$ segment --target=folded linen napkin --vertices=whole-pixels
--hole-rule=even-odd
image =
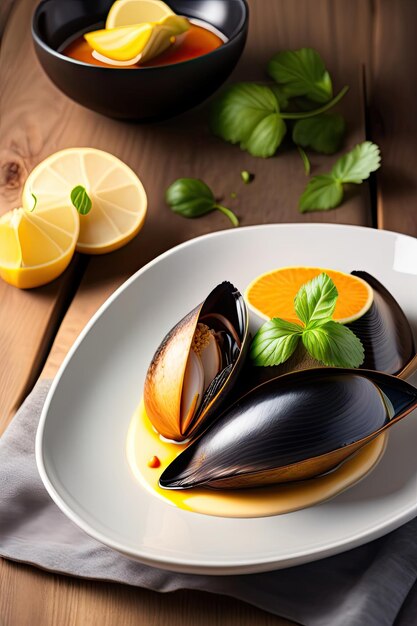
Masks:
[[[0,555],[11,560],[25,562],[54,572],[100,580],[113,581],[163,592],[185,589],[195,589],[232,596],[253,604],[260,608],[308,626],[413,626],[417,623],[417,518],[386,536],[363,546],[336,556],[305,565],[266,573],[234,576],[209,576],[172,573],[143,565],[124,556],[92,539],[69,520],[52,501],[44,488],[36,468],[34,450],[35,434],[42,406],[49,388],[49,382],[41,381],[26,400],[0,441]]]

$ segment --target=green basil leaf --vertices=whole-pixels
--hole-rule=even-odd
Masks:
[[[305,96],[316,102],[324,103],[331,99],[333,92],[331,79],[318,52],[310,48],[305,48],[295,51],[284,51],[277,54],[272,57],[268,64],[268,73],[281,87],[284,94],[289,98],[297,96]]]
[[[303,333],[302,340],[305,347],[312,357],[328,366],[352,368],[357,368],[363,363],[364,357],[364,350],[361,342],[351,330],[345,326],[330,319],[322,325],[311,329],[306,329]]]
[[[279,104],[273,92],[268,87],[252,83],[239,83],[226,89],[214,102],[211,114],[211,128],[213,133],[223,139],[234,144],[238,143],[242,150],[247,150],[251,155],[265,158],[274,155],[286,132],[286,126],[280,115]]]
[[[174,212],[188,218],[195,218],[206,214],[214,210],[218,210],[228,217],[235,227],[240,224],[235,214],[229,209],[217,203],[213,193],[209,187],[201,179],[187,178],[181,178],[172,183],[166,191],[165,200]]]
[[[328,210],[336,207],[343,201],[343,187],[341,183],[336,180],[329,174],[325,175],[319,175],[311,178],[307,186],[300,199],[299,209],[302,213],[316,210]]]
[[[268,366],[277,365],[283,363],[292,355],[296,348],[303,330],[302,326],[277,318],[275,318],[263,324],[256,334],[252,342],[250,350],[250,356],[255,365],[260,366]]]
[[[338,293],[335,284],[327,274],[323,272],[306,283],[300,288],[295,298],[294,305],[297,315],[308,329],[309,323],[326,320],[332,317],[335,309]]]
[[[328,113],[297,121],[294,125],[292,135],[292,139],[296,144],[305,148],[311,148],[319,153],[332,154],[339,149],[344,135],[346,126],[344,119],[341,115],[333,113]]]
[[[381,160],[379,147],[375,144],[369,141],[365,141],[357,146],[352,150],[340,158],[333,167],[331,173],[334,179],[343,183],[354,183],[359,184],[370,176],[371,173],[379,168]]]
[[[84,186],[78,185],[72,189],[70,196],[72,203],[79,213],[81,215],[87,215],[90,211],[92,207],[92,202]]]
[[[172,209],[176,213],[184,216],[190,218],[198,217],[214,210],[215,198],[210,188],[201,179],[186,178],[182,178],[175,181],[166,191],[166,202]]]

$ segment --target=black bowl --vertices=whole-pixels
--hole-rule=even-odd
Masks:
[[[228,39],[226,43],[208,54],[187,61],[165,66],[146,67],[139,70],[101,67],[88,64],[66,57],[58,52],[63,43],[77,33],[85,32],[92,28],[104,27],[105,18],[114,0],[43,0],[35,11],[32,23],[32,34],[38,59],[51,80],[68,96],[82,105],[105,115],[117,118],[145,121],[167,118],[183,112],[201,102],[213,93],[227,78],[235,66],[244,48],[248,26],[248,8],[245,0],[167,0],[167,4],[178,14],[202,20],[220,30]]]

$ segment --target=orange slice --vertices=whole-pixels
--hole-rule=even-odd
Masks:
[[[19,288],[33,288],[47,283],[53,280],[63,272],[70,262],[74,252],[79,230],[79,220],[77,210],[72,206],[59,206],[46,209],[37,203],[36,212],[30,212],[21,208],[10,211],[0,218],[0,276],[7,282]]]
[[[333,281],[339,293],[333,319],[344,324],[349,323],[361,317],[370,307],[373,301],[373,292],[371,287],[363,280],[353,275],[330,269],[314,267],[284,267],[267,272],[257,277],[250,283],[245,292],[245,298],[250,309],[260,317],[266,320],[277,317],[293,322],[299,322],[294,309],[294,299],[300,287],[324,271]]]
[[[141,229],[146,215],[147,199],[142,183],[133,171],[123,162],[109,153],[91,148],[69,148],[53,154],[37,165],[30,174],[24,186],[22,197],[23,206],[28,209],[33,206],[33,194],[38,200],[38,206],[42,206],[44,211],[56,207],[71,206],[71,190],[80,185],[85,188],[92,202],[92,208],[88,214],[79,216],[80,229],[76,250],[83,253],[94,254],[103,254],[117,249],[129,242]],[[36,207],[34,214],[39,212]]]

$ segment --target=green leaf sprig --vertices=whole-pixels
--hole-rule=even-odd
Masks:
[[[278,365],[286,361],[294,352],[299,344],[300,340],[307,351],[313,358],[327,366],[356,368],[364,362],[364,350],[361,342],[350,329],[332,319],[338,295],[337,289],[330,277],[326,273],[322,273],[301,287],[295,298],[294,303],[295,312],[301,323],[288,322],[279,318],[274,318],[267,322],[258,330],[251,344],[250,355],[254,364],[258,366],[269,366]]]
[[[82,185],[78,185],[72,189],[70,196],[72,203],[77,210],[80,215],[87,215],[90,211],[92,207],[92,202],[88,194],[86,189]]]
[[[234,227],[239,225],[238,217],[229,209],[217,203],[213,193],[206,183],[199,179],[189,178],[180,178],[170,185],[167,190],[165,196],[167,204],[171,207],[172,211],[185,217],[190,218],[195,218],[206,214],[214,210],[218,210],[228,217]]]
[[[229,87],[215,100],[211,115],[211,128],[214,134],[227,141],[236,144],[254,156],[266,158],[273,156],[282,142],[287,130],[287,122],[294,122],[292,136],[295,143],[303,148],[310,148],[327,154],[335,152],[339,147],[345,131],[344,119],[339,115],[324,114],[341,100],[349,88],[345,87],[333,98],[332,81],[319,54],[309,47],[294,51],[280,52],[269,61],[267,69],[269,74],[276,84],[270,86],[247,82],[235,84]],[[294,110],[294,98],[303,98],[303,110]],[[316,107],[311,111],[311,104]]]
[[[38,200],[37,196],[32,192],[31,195],[33,199],[33,205],[29,212],[33,212],[37,206]]]
[[[329,173],[315,176],[310,179],[300,199],[299,209],[302,213],[317,210],[328,210],[337,207],[342,202],[344,193],[344,185],[349,183],[360,184],[369,177],[371,173],[377,170],[380,166],[381,160],[379,146],[369,141],[365,141],[337,160]]]

